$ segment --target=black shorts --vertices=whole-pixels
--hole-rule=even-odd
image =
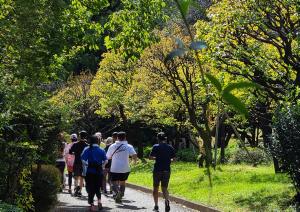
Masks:
[[[128,178],[130,172],[124,173],[115,173],[111,172],[110,171],[111,181],[126,181]]]
[[[73,168],[73,172],[74,176],[82,176],[83,170],[82,164],[74,164]]]
[[[161,182],[161,187],[163,187],[167,188],[169,183],[170,175],[170,171],[161,171],[157,172],[153,172],[153,187],[159,187],[159,186]]]

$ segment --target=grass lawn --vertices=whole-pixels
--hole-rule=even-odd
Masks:
[[[293,207],[289,207],[292,198],[295,192],[288,178],[285,174],[274,174],[274,170],[272,166],[264,166],[254,167],[247,165],[227,165],[219,166],[216,171],[212,170],[212,174],[213,188],[209,187],[208,177],[204,168],[199,169],[195,163],[177,162],[172,164],[172,171],[169,189],[171,194],[190,200],[208,205],[223,211],[294,211]],[[151,188],[152,186],[152,174],[151,172],[153,164],[152,162],[143,163],[139,164],[133,167],[129,178],[129,182]]]

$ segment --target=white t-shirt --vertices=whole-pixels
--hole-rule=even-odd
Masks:
[[[106,155],[108,159],[112,158],[112,162],[110,171],[114,173],[125,173],[130,172],[129,161],[129,156],[135,155],[136,153],[132,145],[128,144],[128,142],[126,141],[116,141],[115,143],[110,146],[108,150]]]

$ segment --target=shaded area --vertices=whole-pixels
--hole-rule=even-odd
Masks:
[[[265,194],[269,191],[262,189],[260,191],[254,192],[247,196],[240,196],[236,198],[234,200],[236,204],[243,207],[247,207],[252,211],[267,211],[271,209],[272,209],[272,205],[277,205],[281,208],[279,209],[285,210],[289,208],[291,206],[292,202],[292,198],[285,192],[278,193],[272,194]]]

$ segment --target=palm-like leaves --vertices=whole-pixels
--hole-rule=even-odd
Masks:
[[[239,98],[235,96],[231,93],[232,91],[237,89],[254,88],[258,88],[257,84],[250,82],[245,81],[233,83],[229,83],[226,87],[223,88],[221,84],[217,78],[212,75],[207,73],[206,76],[207,78],[210,82],[218,91],[219,97],[224,100],[227,104],[231,105],[236,111],[246,116],[247,118],[248,114],[248,111],[245,105]]]

